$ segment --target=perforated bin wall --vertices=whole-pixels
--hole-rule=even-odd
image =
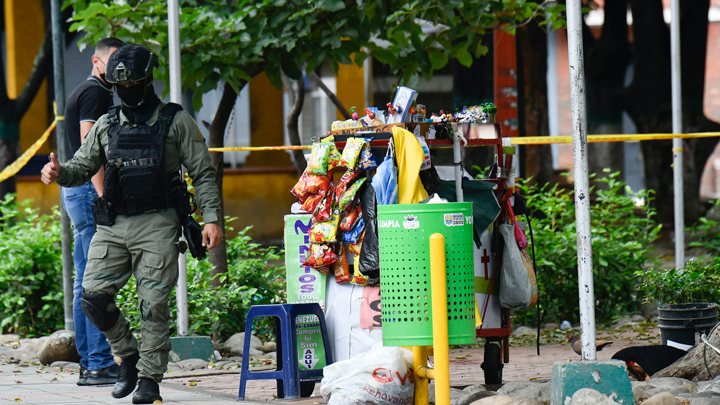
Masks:
[[[387,346],[431,346],[433,342],[429,237],[438,232],[445,237],[449,345],[475,344],[475,310],[473,252],[472,203],[449,203],[444,204],[407,204],[378,206],[378,226],[381,279],[381,300],[383,344]]]

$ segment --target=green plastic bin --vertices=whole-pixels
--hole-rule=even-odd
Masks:
[[[438,232],[445,237],[449,345],[476,344],[475,329],[475,309],[472,210],[472,203],[447,203],[443,204],[406,204],[378,206],[378,227],[381,279],[381,301],[383,340],[384,346],[431,346],[433,342],[429,237]]]

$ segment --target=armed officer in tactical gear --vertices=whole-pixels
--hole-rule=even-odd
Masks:
[[[181,164],[185,166],[193,182],[205,224],[200,241],[208,250],[216,247],[224,234],[218,224],[220,212],[220,198],[215,181],[215,174],[204,139],[195,121],[176,104],[165,104],[156,96],[152,85],[154,68],[158,66],[155,56],[144,46],[128,44],[117,49],[108,60],[106,76],[123,102],[100,118],[87,136],[85,142],[70,161],[60,166],[54,154],[42,170],[41,177],[45,185],[55,181],[63,187],[79,186],[89,180],[101,167],[105,167],[104,196],[96,201],[94,211],[97,229],[89,250],[87,266],[83,283],[82,306],[87,316],[105,335],[110,343],[114,354],[122,359],[118,380],[111,394],[116,398],[122,398],[135,391],[131,402],[138,404],[151,403],[161,399],[158,385],[165,372],[171,347],[169,333],[169,295],[178,278],[178,260],[181,217],[186,218],[189,213],[186,190],[180,178]],[[129,323],[116,306],[115,295],[134,273],[136,280],[139,303],[142,319],[140,348],[129,328]]]

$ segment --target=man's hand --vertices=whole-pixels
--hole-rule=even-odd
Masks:
[[[216,224],[206,223],[203,230],[203,239],[202,243],[204,247],[205,245],[208,251],[218,246],[220,241],[223,236],[223,232],[220,226]]]
[[[52,151],[50,157],[50,162],[45,165],[41,171],[41,180],[44,184],[49,185],[54,181],[55,181],[58,176],[60,168],[60,165],[55,155]]]

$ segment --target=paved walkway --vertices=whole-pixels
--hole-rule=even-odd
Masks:
[[[60,370],[48,367],[32,366],[21,367],[16,364],[0,365],[0,405],[8,403],[39,404],[131,404],[131,396],[121,399],[115,399],[110,394],[112,387],[81,387],[76,385],[77,372],[73,370]],[[200,369],[191,371],[169,372],[160,386],[164,404],[236,404],[240,376],[238,371]],[[579,361],[580,357],[573,352],[568,345],[543,345],[541,349],[541,355],[537,356],[535,347],[510,347],[510,362],[504,365],[502,381],[546,381],[552,378],[552,367],[555,362]],[[452,349],[450,355],[451,387],[462,387],[484,383],[484,378],[480,365],[483,360],[483,349]],[[270,402],[280,404],[325,404],[324,400],[319,395],[298,400],[275,399],[276,390],[275,381],[271,380],[248,381],[245,404],[266,404]],[[614,353],[626,347],[647,344],[647,342],[625,342],[619,341],[597,353],[599,360],[609,359]]]

